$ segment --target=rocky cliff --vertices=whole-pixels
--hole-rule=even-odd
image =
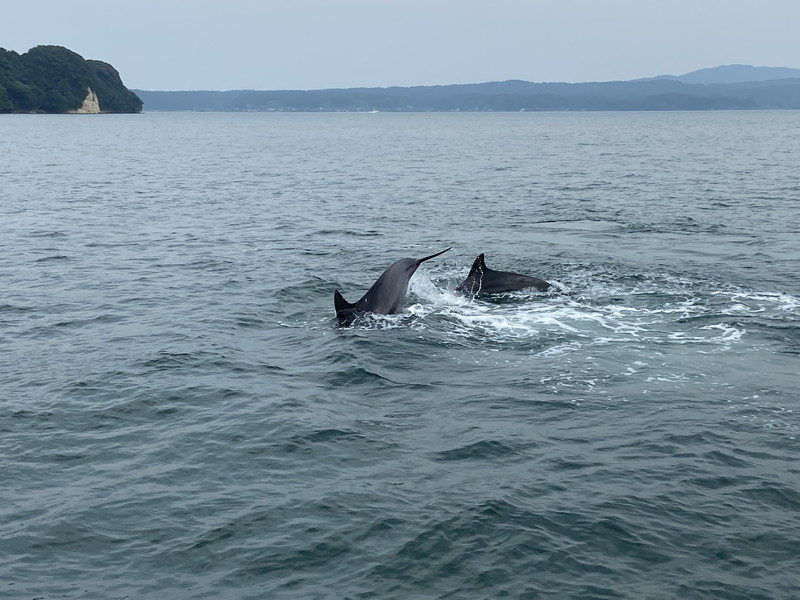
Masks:
[[[99,101],[95,92],[89,86],[87,89],[87,94],[80,108],[73,111],[67,111],[76,114],[99,114],[101,111]]]

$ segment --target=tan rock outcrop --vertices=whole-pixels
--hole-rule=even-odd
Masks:
[[[98,114],[101,112],[98,98],[95,92],[89,87],[87,89],[87,95],[81,107],[74,111],[69,111],[77,114]]]

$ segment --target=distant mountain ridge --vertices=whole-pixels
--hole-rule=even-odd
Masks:
[[[722,84],[769,81],[792,78],[800,78],[800,69],[783,67],[773,67],[732,64],[709,68],[700,69],[680,76],[664,75],[654,79],[660,79],[664,78],[677,80],[683,83],[712,84]]]
[[[211,91],[135,91],[143,101],[145,110],[162,111],[192,110],[197,111],[351,112],[498,111],[588,111],[707,110],[800,109],[800,70],[780,67],[755,67],[744,65],[727,65],[693,72],[678,76],[666,76],[626,81],[571,83],[546,82],[536,83],[519,80],[465,84],[405,87],[259,91],[253,90]]]

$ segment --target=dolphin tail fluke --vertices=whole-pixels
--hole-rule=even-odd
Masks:
[[[334,305],[337,318],[341,324],[347,325],[353,322],[357,315],[356,308],[356,304],[346,301],[339,291],[335,289],[334,296]]]
[[[473,264],[467,277],[478,275],[485,271],[487,267],[486,266],[484,260],[484,255],[482,252],[476,259]]]
[[[335,290],[334,295],[334,308],[338,316],[341,312],[351,310],[355,308],[355,304],[349,302],[345,300],[338,290]]]
[[[426,257],[417,260],[416,263],[418,267],[421,263],[436,257],[446,252],[452,248],[453,247],[451,247],[444,250]]]

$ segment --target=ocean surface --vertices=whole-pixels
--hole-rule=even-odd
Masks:
[[[311,599],[800,599],[800,111],[690,113],[251,114],[171,113],[90,116],[0,115],[0,598],[12,600]],[[370,318],[353,328],[336,327],[333,290],[355,302],[397,258],[425,256],[451,246],[452,250],[424,264],[413,277],[403,314]],[[479,252],[491,268],[536,276],[556,284],[559,293],[516,293],[483,300],[453,294]]]

